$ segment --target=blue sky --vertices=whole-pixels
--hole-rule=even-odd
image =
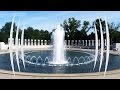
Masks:
[[[64,20],[69,18],[71,17],[75,17],[75,19],[80,20],[81,20],[81,23],[86,20],[87,21],[89,21],[91,25],[91,21],[92,22],[97,18],[102,18],[106,17],[108,22],[112,22],[119,23],[120,21],[120,11],[15,11],[17,12],[13,11],[0,11],[0,28],[7,22],[12,21],[12,19],[15,12],[16,14],[15,21],[17,25],[17,21],[18,22],[20,15],[21,17],[20,27],[23,26],[24,23],[26,28],[27,27],[30,26],[36,29],[42,29],[50,31],[52,31],[52,29],[56,28],[59,23],[63,23]]]

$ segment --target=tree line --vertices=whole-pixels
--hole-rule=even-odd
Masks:
[[[103,33],[104,33],[104,38],[106,38],[105,21],[101,19],[96,19],[92,24],[91,26],[89,21],[83,21],[83,23],[81,23],[81,20],[76,20],[76,19],[72,17],[73,18],[69,18],[63,21],[63,23],[61,23],[61,26],[64,28],[65,32],[65,39],[68,40],[88,40],[95,39],[95,35],[94,31],[90,33],[89,35],[88,32],[92,29],[94,30],[94,25],[95,23],[98,34],[98,38],[100,39],[100,27],[99,20],[101,21]],[[24,38],[27,39],[36,39],[47,40],[51,40],[51,35],[54,30],[55,32],[55,29],[54,29],[50,32],[47,30],[40,29],[42,30],[31,28],[33,27],[29,27],[25,29],[24,30]],[[110,33],[110,37],[111,43],[119,43],[120,41],[120,34],[119,27],[120,29],[120,24],[117,24],[117,26],[114,22],[110,23],[108,22],[109,31]],[[0,42],[4,42],[7,43],[8,41],[8,39],[10,35],[10,30],[12,22],[6,22],[4,26],[0,29]],[[13,30],[13,38],[15,38],[17,28],[16,23],[14,23]],[[21,38],[22,29],[19,29],[19,38]]]
[[[51,36],[51,32],[50,32],[46,30],[42,30],[41,28],[41,30],[35,29],[31,27],[26,28],[28,29],[24,29],[24,38],[27,39],[38,39],[45,40],[49,40]],[[6,23],[0,30],[0,42],[3,42],[8,43],[8,39],[10,36],[10,30],[12,22],[6,22]],[[16,33],[17,27],[15,23],[14,22],[13,29],[13,38],[15,38],[16,37]],[[19,29],[19,34],[18,38],[21,38],[22,30],[23,29]]]

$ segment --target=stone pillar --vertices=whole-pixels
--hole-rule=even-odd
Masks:
[[[78,40],[78,45],[81,45],[81,40]]]
[[[86,47],[87,45],[87,40],[85,40],[86,42]]]
[[[89,46],[91,46],[91,41],[89,39]]]
[[[70,40],[68,40],[68,45],[70,45]]]
[[[31,39],[31,46],[33,46],[33,39]]]
[[[72,40],[72,45],[74,45],[74,40]]]
[[[47,45],[47,40],[44,40],[44,45]]]
[[[41,40],[41,45],[43,45],[43,40]]]
[[[38,45],[40,45],[40,40],[38,40]]]
[[[36,47],[36,39],[34,39],[34,44]]]
[[[82,44],[84,47],[84,40],[82,40]]]
[[[30,47],[30,39],[28,39],[28,44]]]
[[[75,45],[77,45],[77,40],[75,40]]]
[[[98,40],[98,46],[100,46],[100,40]]]
[[[94,46],[94,40],[92,40],[92,46]]]

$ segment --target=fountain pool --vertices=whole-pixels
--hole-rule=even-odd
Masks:
[[[52,58],[53,50],[38,50],[40,51],[36,50],[38,51],[25,51],[25,61],[26,69],[24,69],[24,67],[21,61],[20,60],[20,64],[21,72],[25,72],[38,73],[68,73],[66,74],[75,73],[83,73],[98,72],[99,70],[99,60],[98,58],[96,65],[96,67],[93,71],[94,61],[92,55],[93,54],[95,53],[93,52],[84,52],[79,50],[75,51],[77,50],[66,50],[66,60],[69,62],[66,64],[61,64],[63,65],[59,64],[60,65],[52,64],[48,63],[48,59],[49,60],[51,61],[53,57]],[[8,70],[12,71],[10,61],[10,57],[9,53],[5,53],[7,54],[1,54],[0,57],[0,69],[7,70]],[[120,59],[119,61],[120,56],[110,54],[108,69],[108,71],[111,70],[120,69]],[[15,59],[14,60],[15,71],[19,71],[17,67],[17,63]],[[104,71],[105,64],[105,60],[104,59],[103,61],[103,65],[102,63],[101,71]],[[77,58],[81,57],[81,56],[85,58],[84,59],[82,58],[78,60],[78,59]],[[14,52],[14,57],[12,58],[15,58],[15,54]],[[105,54],[103,55],[105,56]],[[74,57],[78,57],[76,58]],[[103,58],[105,59],[105,57]],[[37,59],[38,58],[40,59]]]
[[[21,41],[22,42],[20,46],[20,48],[18,48],[18,40],[19,24],[20,20],[19,19],[16,35],[15,50],[13,50],[13,44],[12,40],[13,36],[13,26],[15,14],[14,15],[13,20],[11,26],[10,35],[9,48],[9,52],[10,56],[3,56],[8,59],[0,60],[4,62],[3,63],[1,61],[0,63],[3,69],[3,67],[4,67],[10,70],[10,66],[9,66],[11,63],[11,68],[13,72],[14,75],[16,73],[13,71],[19,70],[20,73],[20,71],[40,73],[71,73],[90,72],[95,72],[99,66],[99,70],[97,71],[101,71],[105,70],[104,75],[105,76],[108,66],[109,58],[109,49],[110,51],[109,45],[110,47],[109,31],[107,22],[105,19],[106,33],[106,49],[107,51],[105,56],[104,53],[104,45],[105,44],[101,43],[101,50],[99,54],[98,50],[98,38],[96,26],[94,23],[95,33],[96,37],[95,38],[96,42],[95,53],[93,52],[83,52],[78,51],[76,54],[76,51],[70,50],[71,51],[66,51],[66,48],[64,40],[65,40],[65,32],[62,27],[60,23],[52,34],[52,43],[53,47],[52,50],[46,50],[37,52],[33,52],[33,50],[29,52],[26,52],[23,48],[26,45],[23,45],[24,33],[24,29],[22,30]],[[99,21],[101,29],[100,28],[101,34],[101,40],[103,40],[103,36],[101,22]],[[7,65],[8,61],[4,64],[6,65],[2,64],[4,63],[5,60],[10,60],[9,65],[8,64]],[[24,69],[20,67],[24,66]],[[109,71],[111,68],[108,69]],[[23,52],[25,51],[25,53]],[[22,51],[19,51],[20,50]]]

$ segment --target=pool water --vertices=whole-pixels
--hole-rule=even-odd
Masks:
[[[21,72],[25,72],[38,73],[67,73],[65,74],[70,73],[68,74],[73,73],[85,73],[98,72],[99,70],[99,63],[100,63],[98,59],[96,66],[96,67],[93,71],[94,62],[88,63],[88,64],[72,65],[73,66],[69,65],[56,66],[52,65],[52,66],[47,65],[43,66],[42,64],[40,65],[35,64],[25,63],[26,64],[26,68],[25,70],[22,63],[20,63],[20,66]],[[40,56],[44,61],[47,56],[51,62],[53,57],[52,52],[52,50],[40,50],[38,51],[27,51],[25,52],[25,56],[38,57]],[[85,52],[72,50],[68,50],[67,52],[66,50],[66,59],[71,58],[71,63],[72,61],[75,57],[87,57],[85,56],[89,57],[92,53],[94,56],[94,52],[87,52],[87,53]],[[120,56],[116,55],[114,55],[110,54],[109,62],[107,71],[111,70],[120,69]],[[7,70],[12,70],[10,61],[10,57],[9,53],[5,53],[7,54],[1,54],[0,57],[0,69]],[[104,71],[105,67],[105,55],[104,53],[104,58],[103,63],[101,69],[101,71]],[[16,71],[18,71],[16,60],[14,60],[15,70]],[[84,62],[87,58],[82,61],[82,60],[81,58],[80,63]],[[41,63],[40,61],[37,63]],[[76,64],[78,63],[77,61]],[[91,54],[88,54],[89,53]]]

